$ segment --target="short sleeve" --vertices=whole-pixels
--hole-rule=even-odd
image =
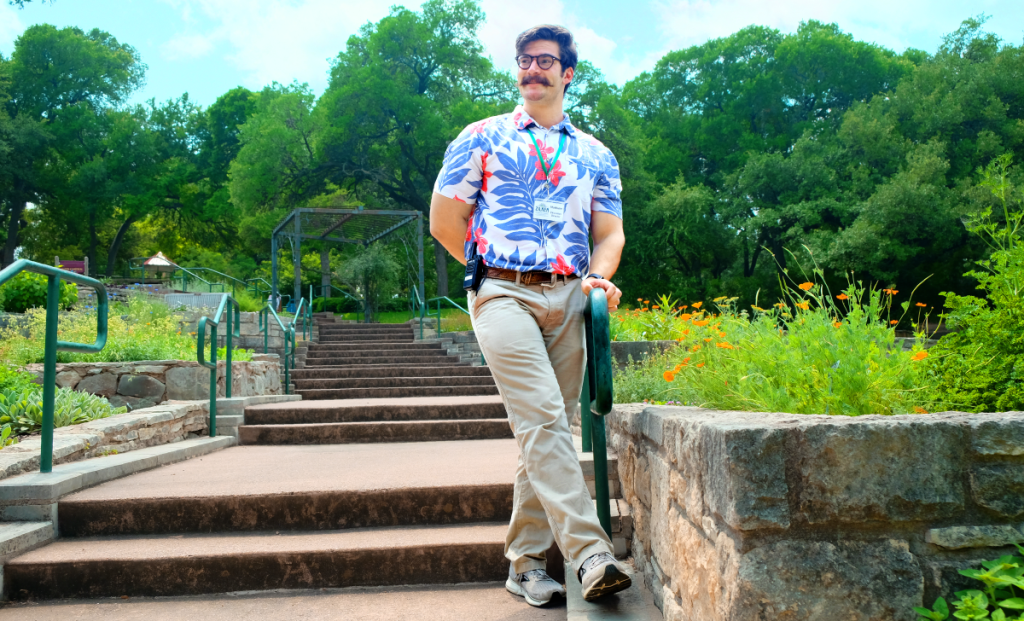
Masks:
[[[621,195],[622,187],[618,164],[616,159],[610,150],[603,149],[600,156],[601,166],[593,191],[592,211],[612,214],[621,219],[622,215],[622,208]]]
[[[434,192],[449,198],[470,204],[475,204],[479,198],[482,174],[481,155],[485,149],[483,134],[475,130],[475,124],[463,130],[460,134],[447,148],[441,170],[434,184]]]

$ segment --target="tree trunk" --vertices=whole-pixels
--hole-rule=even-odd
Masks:
[[[435,239],[434,242],[436,270],[437,274],[437,297],[444,297],[449,295],[448,288],[448,273],[447,268],[448,256],[448,252],[440,242]]]
[[[114,272],[115,262],[125,235],[130,227],[138,217],[134,214],[129,216],[119,228],[112,243],[108,253],[107,267],[106,272],[107,277],[111,277]]]
[[[87,255],[88,261],[88,267],[95,272],[95,266],[97,265],[96,258],[98,242],[98,236],[96,228],[96,215],[95,210],[90,210],[89,215],[89,246]],[[90,274],[86,274],[88,277]]]
[[[325,244],[320,251],[321,277],[321,283],[325,290],[325,294],[327,297],[331,297],[331,293],[328,287],[331,283],[331,278],[330,259],[329,248]]]
[[[14,262],[14,254],[18,246],[20,230],[20,222],[28,202],[19,199],[12,202],[12,207],[8,224],[6,240],[0,260],[0,269],[9,265]]]

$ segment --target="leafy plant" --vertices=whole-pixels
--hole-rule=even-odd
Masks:
[[[60,387],[56,392],[54,404],[54,427],[62,427],[82,423],[127,412],[125,407],[115,408],[106,399],[90,394]],[[11,389],[0,392],[0,424],[10,424],[14,432],[20,434],[32,433],[42,429],[43,417],[43,395],[41,386],[19,391]]]
[[[3,292],[2,308],[7,312],[14,313],[22,313],[31,308],[44,308],[46,304],[48,284],[48,276],[29,272],[22,272],[0,287]],[[60,287],[59,305],[61,310],[65,310],[71,307],[78,301],[78,291],[76,285],[62,281]]]
[[[786,298],[768,309],[753,305],[750,313],[735,308],[736,298],[719,298],[713,301],[717,312],[708,311],[701,302],[675,308],[668,298],[661,299],[656,310],[664,320],[647,321],[652,330],[675,335],[680,344],[662,356],[654,356],[638,365],[630,365],[616,377],[617,400],[679,401],[683,404],[729,410],[849,415],[925,412],[934,405],[928,378],[920,363],[930,355],[918,344],[909,352],[896,347],[894,327],[901,320],[892,317],[896,289],[866,289],[859,283],[850,283],[842,293],[833,296],[824,283],[808,281],[785,288]],[[902,303],[901,319],[909,314],[909,302]]]
[[[0,362],[0,392],[8,389],[21,390],[29,388],[35,385],[33,381],[35,379],[35,375],[29,372],[21,371],[14,367],[9,366]]]
[[[944,336],[932,351],[937,354],[929,366],[937,381],[938,397],[957,409],[973,412],[1018,410],[1024,408],[1024,297],[1024,245],[1020,237],[1024,212],[1024,194],[1009,181],[1010,158],[999,157],[982,172],[982,185],[990,190],[1000,208],[1000,215],[994,218],[990,207],[965,222],[968,230],[980,236],[993,250],[989,259],[979,262],[979,269],[965,274],[978,280],[978,288],[986,292],[988,299],[945,293],[946,323],[952,332]]]
[[[958,571],[962,575],[980,581],[984,585],[982,589],[972,589],[955,592],[957,599],[952,602],[953,608],[952,616],[957,619],[968,620],[984,619],[994,621],[1024,621],[1024,571],[1024,557],[1007,555],[994,560],[982,562],[982,569],[968,569]],[[950,616],[949,604],[941,597],[936,600],[931,609],[922,607],[914,607],[914,611],[920,615],[919,621],[943,621]],[[1018,550],[1024,555],[1024,547],[1017,545]]]
[[[13,429],[10,423],[4,423],[0,428],[0,449],[13,444],[17,443],[17,438],[12,436],[12,431]]]

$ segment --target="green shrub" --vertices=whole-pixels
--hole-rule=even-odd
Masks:
[[[981,588],[955,592],[957,599],[953,601],[952,616],[957,619],[969,620],[1010,621],[1024,621],[1024,570],[1024,559],[1020,556],[1007,555],[994,560],[982,562],[982,569],[972,569],[960,570],[960,574],[981,582]],[[921,607],[914,607],[914,611],[920,615],[919,621],[943,621],[950,617],[950,608],[945,598],[939,597],[930,609]],[[1024,547],[1017,545],[1018,550],[1024,555]]]
[[[127,411],[126,407],[114,408],[105,398],[60,387],[56,392],[54,404],[54,427],[62,427],[82,423],[123,413]],[[41,387],[36,386],[22,390],[6,390],[0,393],[0,424],[10,423],[15,433],[22,434],[32,433],[41,430],[43,413],[43,393]]]
[[[29,388],[35,385],[33,381],[36,376],[32,373],[22,371],[14,367],[9,366],[0,362],[0,391],[9,390],[21,390]]]
[[[979,262],[980,269],[965,274],[978,280],[978,288],[986,292],[987,299],[945,293],[946,325],[953,331],[942,337],[932,352],[934,356],[929,367],[935,376],[937,396],[957,409],[972,412],[1010,411],[1024,408],[1024,267],[1024,242],[1019,238],[1024,225],[1024,194],[1009,182],[1010,158],[1005,156],[995,160],[984,172],[981,185],[990,189],[1002,213],[994,218],[990,206],[965,222],[968,230],[980,236],[994,250],[988,260]]]
[[[46,303],[48,283],[48,276],[29,272],[21,272],[2,286],[1,284],[3,310],[12,313],[22,313],[31,308],[44,308]],[[61,281],[61,286],[59,307],[63,310],[70,308],[77,302],[78,296],[77,285]]]
[[[823,283],[806,282],[786,290],[787,299],[768,309],[752,306],[752,316],[735,308],[735,299],[717,298],[717,313],[708,312],[700,302],[682,307],[663,297],[656,309],[640,310],[648,315],[656,311],[669,316],[650,322],[657,336],[677,336],[680,345],[639,365],[631,365],[615,377],[616,401],[677,401],[684,404],[726,410],[848,415],[924,412],[935,404],[921,362],[930,355],[918,345],[909,353],[896,346],[894,326],[899,320],[890,318],[895,290],[867,290],[852,284],[842,293],[834,297]],[[908,314],[909,302],[904,302],[903,314]],[[611,322],[625,324],[625,317]]]
[[[330,312],[340,314],[354,312],[361,312],[363,308],[363,302],[346,297],[331,297],[326,299],[326,305],[324,298],[314,298],[312,308],[314,313]]]

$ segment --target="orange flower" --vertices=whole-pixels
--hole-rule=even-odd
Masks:
[[[719,332],[718,335],[719,337],[723,338],[727,335],[723,332]]]
[[[637,298],[637,301],[643,302],[643,299],[641,298]]]
[[[803,310],[809,310],[809,303],[805,301],[806,302],[802,302],[796,303],[797,307]]]
[[[891,320],[890,323],[890,325],[895,325],[899,323],[898,320]]]
[[[919,406],[915,406],[913,410],[917,413],[924,414],[928,414],[929,412],[925,409]]]
[[[682,364],[683,366],[687,365],[691,358],[689,357],[687,357],[683,359]]]
[[[838,321],[837,321],[833,323],[833,326],[836,328],[840,328],[842,325],[842,323]]]
[[[709,342],[712,341],[712,338],[710,337],[704,339],[705,342]]]
[[[702,302],[696,302],[691,305],[696,309],[698,309],[702,306]]]
[[[704,366],[706,364],[702,362],[696,365],[697,368],[700,368]]]
[[[675,374],[671,371],[665,371],[663,374],[663,378],[668,382],[672,382],[674,379]]]
[[[814,283],[810,282],[806,282],[799,285],[797,286],[801,289],[805,291],[808,291],[813,288],[814,284]]]
[[[836,296],[836,298],[840,300],[846,300],[850,298],[845,294],[842,294],[842,293]]]
[[[680,316],[680,319],[684,321],[688,321],[692,318],[692,314],[684,314]]]
[[[781,309],[781,308],[785,308],[785,304],[781,302],[777,303],[774,306]]]
[[[703,320],[699,321],[695,321],[692,323],[696,326],[701,327],[707,326],[709,322],[708,320]]]
[[[890,295],[894,295],[898,293],[898,290],[892,289],[883,289],[882,291]]]
[[[652,307],[654,308],[652,309],[660,309],[660,306],[656,305]]]
[[[924,359],[928,357],[929,354],[925,351],[918,351],[912,358],[913,361],[919,361]]]
[[[716,344],[716,347],[724,349],[735,349],[732,345],[727,342],[720,342]]]
[[[695,352],[701,349],[701,345],[697,344],[695,344],[690,350],[691,352]]]
[[[690,329],[684,329],[682,333],[685,335],[688,335],[690,331],[688,330]]]
[[[927,307],[927,305],[919,302],[918,304],[917,302],[915,306],[920,307]]]

